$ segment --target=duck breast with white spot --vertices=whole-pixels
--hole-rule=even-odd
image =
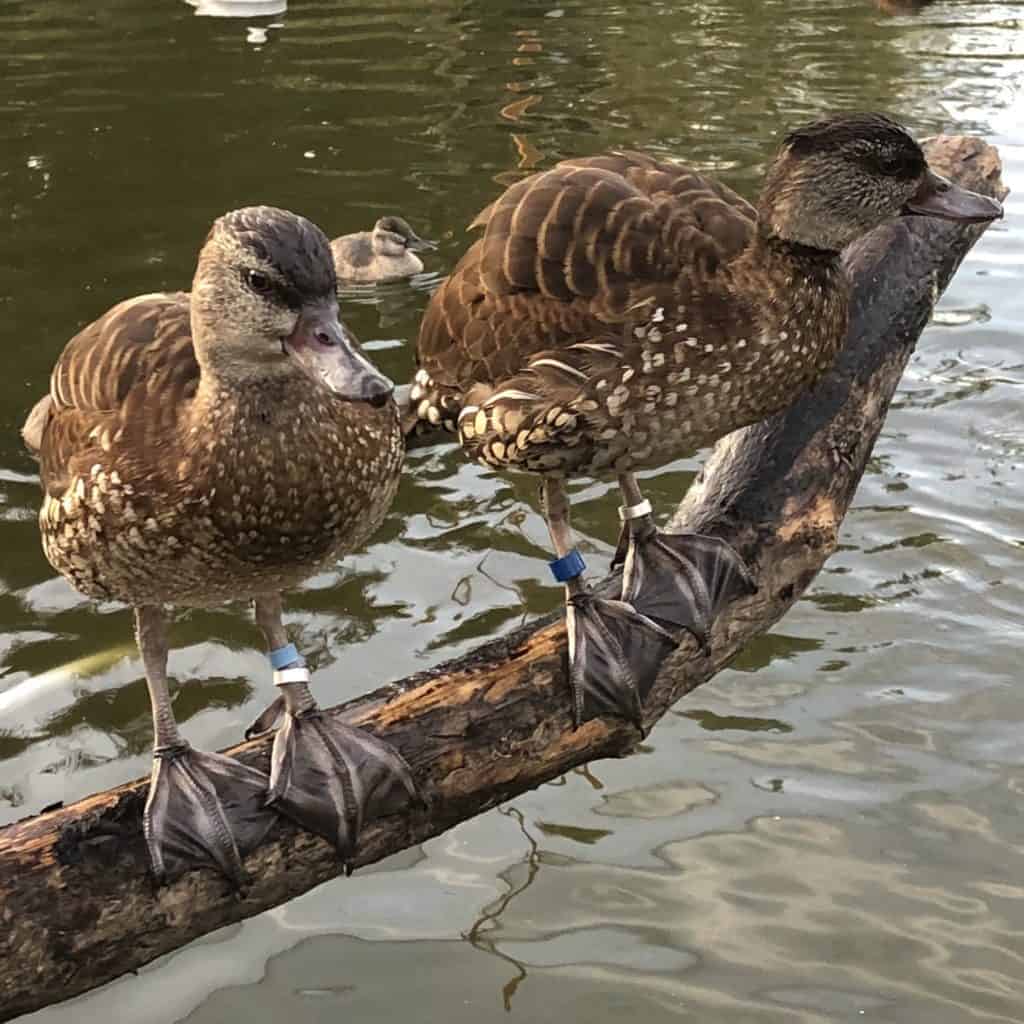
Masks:
[[[415,416],[456,431],[467,454],[488,466],[542,474],[545,510],[558,556],[551,569],[567,586],[571,672],[577,719],[608,710],[640,721],[643,698],[660,662],[684,628],[705,642],[716,609],[753,585],[735,551],[711,537],[659,535],[633,473],[683,455],[786,407],[831,365],[847,332],[847,284],[838,258],[843,247],[894,216],[917,214],[980,222],[1000,216],[1000,204],[947,183],[929,169],[920,146],[897,122],[876,113],[828,117],[787,134],[754,205],[717,181],[675,163],[631,152],[568,160],[516,183],[474,220],[483,231],[430,302],[417,339],[418,368],[410,395]],[[581,583],[582,560],[573,548],[563,479],[578,475],[616,475],[625,500],[621,512],[628,534],[621,601],[598,600]]]

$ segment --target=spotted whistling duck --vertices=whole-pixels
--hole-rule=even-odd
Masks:
[[[365,541],[382,521],[396,491],[404,451],[391,382],[370,364],[338,316],[335,273],[327,238],[311,221],[284,210],[257,206],[228,213],[215,222],[200,252],[191,293],[145,295],[121,302],[70,340],[52,373],[49,394],[35,405],[22,434],[39,459],[44,497],[39,519],[45,553],[53,567],[88,597],[132,604],[154,718],[154,763],[143,825],[154,872],[161,881],[195,865],[215,865],[239,885],[245,878],[242,857],[261,840],[279,810],[336,843],[342,858],[350,859],[362,819],[376,810],[371,794],[387,789],[388,776],[416,794],[408,767],[391,746],[322,714],[308,687],[309,673],[282,625],[281,593]],[[195,750],[180,736],[167,691],[168,605],[205,606],[252,597],[281,695],[257,722],[268,729],[285,713],[274,742],[270,778],[230,757]]]
[[[642,704],[658,666],[686,629],[706,645],[713,618],[725,603],[752,589],[751,575],[735,550],[716,537],[659,533],[633,473],[682,456],[788,406],[830,366],[847,333],[847,285],[839,259],[844,246],[892,218],[912,213],[978,223],[1001,216],[999,203],[951,184],[930,170],[920,146],[900,124],[876,113],[827,117],[787,134],[753,205],[719,182],[676,163],[629,151],[569,160],[519,181],[482,212],[472,225],[484,230],[429,302],[418,337],[418,369],[410,395],[415,416],[456,431],[466,454],[495,469],[529,471],[542,477],[542,501],[556,554],[551,571],[566,587],[572,691],[576,721],[607,711],[641,721]],[[621,599],[606,601],[582,583],[583,560],[573,546],[564,480],[579,475],[616,477],[623,496],[624,554]]]

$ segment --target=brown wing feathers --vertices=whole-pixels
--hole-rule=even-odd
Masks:
[[[486,227],[481,255],[480,280],[486,292],[498,296],[528,291],[548,300],[566,302],[589,300],[591,314],[617,319],[629,304],[630,285],[639,278],[660,278],[667,269],[658,260],[660,225],[656,216],[656,206],[620,176],[598,168],[558,167],[512,186],[496,204]]]
[[[192,347],[187,293],[145,296],[120,303],[74,336],[65,348],[52,373],[50,394],[32,410],[23,432],[27,443],[39,453],[43,486],[51,495],[61,495],[74,475],[109,451],[122,430],[140,430],[148,436],[138,447],[159,443],[180,413],[183,401],[193,394],[199,373]],[[150,400],[159,391],[161,401]]]
[[[484,237],[473,244],[427,308],[418,341],[420,396],[443,396],[449,409],[471,383],[502,381],[523,369],[534,354],[590,338],[629,336],[623,327],[661,302],[685,301],[688,293],[705,290],[722,265],[738,255],[749,242],[755,220],[754,208],[730,190],[683,167],[637,153],[619,153],[567,161],[515,184],[478,216],[473,225],[485,227]]]
[[[81,331],[66,346],[51,375],[51,395],[57,408],[116,412],[134,387],[160,370],[189,359],[192,351],[187,293],[141,297],[120,303]]]

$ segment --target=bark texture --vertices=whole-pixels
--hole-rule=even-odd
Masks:
[[[747,559],[760,585],[757,593],[730,606],[716,623],[709,657],[687,640],[667,662],[647,703],[646,724],[649,729],[674,702],[718,672],[749,640],[774,624],[806,588],[836,545],[839,530],[906,363],[938,297],[982,229],[915,217],[880,229],[847,255],[855,292],[847,345],[824,382],[785,413],[720,442],[674,517],[672,528],[714,533],[728,540]],[[215,929],[278,905],[339,874],[340,866],[330,845],[283,820],[246,862],[254,882],[240,898],[215,871],[194,871],[159,891],[151,881],[140,823],[148,780],[140,780],[0,829],[0,1020],[5,1021],[101,985]],[[598,719],[572,730],[564,626],[552,617],[483,646],[466,657],[405,679],[332,710],[389,741],[403,753],[431,804],[427,809],[404,806],[365,827],[357,865],[369,864],[430,837],[592,759],[628,754],[641,734],[624,720]],[[968,187],[1002,198],[997,151],[976,138],[940,137],[926,146],[932,166]],[[230,753],[266,771],[271,740],[263,738],[231,748]]]

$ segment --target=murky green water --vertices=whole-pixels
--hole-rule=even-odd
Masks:
[[[0,5],[0,329],[6,369],[0,387],[0,823],[148,772],[149,705],[124,608],[90,606],[47,568],[36,535],[37,480],[15,433],[67,337],[122,296],[187,285],[208,222],[227,208],[262,200],[299,209],[335,233],[367,227],[381,212],[400,212],[442,247],[419,281],[351,295],[344,314],[391,376],[408,380],[415,327],[430,290],[466,245],[463,227],[505,182],[561,157],[628,144],[686,157],[750,193],[781,128],[829,108],[886,107],[919,131],[977,130],[999,143],[1016,197],[961,270],[920,344],[843,534],[843,549],[780,627],[663,721],[638,756],[578,772],[392,860],[177,953],[134,977],[32,1019],[48,1022],[506,1021],[702,1020],[715,1022],[1024,1021],[1024,774],[1022,461],[1024,456],[1024,3],[936,2],[918,16],[890,17],[865,0],[731,0],[677,5],[651,0],[299,3],[281,19],[200,19],[182,2],[37,3]],[[497,478],[442,447],[414,451],[398,502],[372,547],[291,597],[289,617],[316,663],[319,695],[335,702],[462,650],[556,604],[532,481]],[[273,694],[255,629],[241,606],[182,619],[175,633],[176,708],[188,738],[205,748],[228,746]],[[575,518],[597,565],[611,555],[617,500],[606,485],[582,484]],[[683,491],[695,463],[682,461],[654,475],[651,495],[665,507]]]

